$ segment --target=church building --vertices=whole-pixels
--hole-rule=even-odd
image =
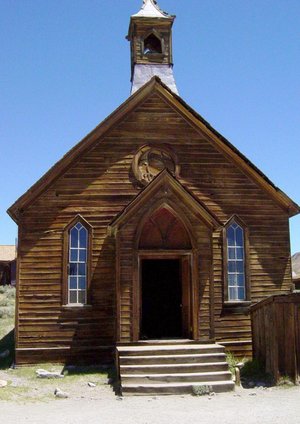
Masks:
[[[250,306],[268,296],[290,292],[292,285],[289,226],[289,218],[299,213],[299,206],[269,180],[265,175],[179,96],[173,74],[172,31],[175,17],[162,11],[155,0],[144,0],[140,12],[131,16],[128,35],[131,57],[132,92],[129,98],[73,148],[8,209],[8,213],[19,226],[18,244],[16,340],[16,365],[52,361],[64,362],[107,363],[116,359],[125,387],[132,388],[130,377],[140,369],[146,380],[158,385],[159,375],[169,375],[168,380],[185,387],[212,378],[204,359],[215,364],[227,349],[240,357],[251,356],[252,344]],[[185,353],[192,377],[176,381],[175,363],[182,361]],[[228,372],[222,360],[220,375],[223,381],[227,380]],[[149,373],[155,368],[154,355],[161,359],[153,379]],[[169,374],[163,369],[169,355],[174,359],[168,364]],[[143,355],[145,360],[136,364],[133,359]],[[200,375],[206,368],[206,378]]]

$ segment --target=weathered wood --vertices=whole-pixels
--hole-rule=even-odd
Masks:
[[[236,213],[245,223],[249,234],[248,264],[250,297],[253,304],[274,293],[286,293],[291,286],[291,267],[289,253],[289,232],[286,199],[278,200],[273,189],[265,190],[241,164],[231,158],[220,146],[221,141],[196,123],[196,117],[175,106],[169,95],[163,96],[161,90],[155,90],[152,83],[143,95],[137,94],[126,110],[118,110],[113,116],[111,126],[106,125],[92,133],[85,144],[73,150],[66,168],[59,164],[55,176],[50,172],[35,192],[34,198],[28,193],[20,200],[24,211],[20,214],[17,337],[17,355],[17,362],[22,363],[32,360],[30,354],[35,347],[34,360],[62,359],[69,348],[68,357],[80,359],[82,354],[77,348],[83,344],[93,352],[93,345],[114,346],[117,341],[129,342],[139,340],[139,278],[137,236],[142,220],[155,205],[169,205],[174,210],[193,240],[190,253],[191,292],[188,296],[192,311],[191,316],[192,337],[203,342],[215,339],[240,356],[251,355],[251,324],[248,308],[235,314],[224,309],[224,274],[222,226]],[[90,272],[90,308],[63,308],[64,301],[62,293],[65,269],[62,258],[66,249],[63,242],[66,228],[77,215],[81,215],[93,228]],[[180,171],[174,182],[151,189],[149,185],[144,191],[132,175],[131,165],[136,154],[146,143],[153,146],[163,144],[174,151]],[[115,225],[116,239],[107,230]],[[129,213],[125,211],[130,204],[134,206]],[[146,195],[141,204],[138,197]],[[59,349],[54,354],[52,348]]]
[[[266,300],[259,303],[251,308],[251,313],[253,333],[253,348],[254,357],[260,360],[265,366],[267,371],[273,376],[276,382],[282,376],[289,376],[294,382],[298,381],[300,371],[299,366],[299,358],[300,354],[299,337],[300,317],[299,313],[300,307],[300,294],[289,294],[284,296],[272,296]]]

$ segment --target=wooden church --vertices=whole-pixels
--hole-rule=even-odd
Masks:
[[[128,36],[131,48],[132,88],[131,96],[57,163],[9,208],[8,213],[19,226],[16,337],[16,364],[23,364],[50,361],[107,363],[116,357],[124,390],[134,391],[135,383],[149,392],[166,391],[186,390],[193,384],[216,380],[214,387],[232,387],[224,357],[224,347],[238,356],[251,356],[251,324],[249,310],[251,305],[270,295],[287,293],[292,287],[289,227],[289,217],[299,213],[299,207],[230,143],[179,97],[173,73],[172,46],[172,28],[175,17],[163,12],[155,0],[144,0],[141,10],[131,17]]]

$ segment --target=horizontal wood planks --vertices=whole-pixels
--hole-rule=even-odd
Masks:
[[[104,347],[114,345],[117,339],[128,341],[132,340],[135,332],[134,321],[138,312],[135,308],[135,294],[133,285],[136,259],[134,248],[136,227],[155,199],[146,205],[120,230],[118,250],[115,239],[108,234],[108,226],[140,192],[141,188],[134,178],[131,167],[134,156],[144,144],[167,146],[175,152],[180,169],[178,181],[223,224],[235,213],[246,223],[249,233],[249,261],[251,293],[251,302],[256,302],[272,294],[286,292],[291,284],[291,273],[288,216],[265,192],[223,155],[206,135],[194,129],[158,94],[153,93],[120,123],[116,125],[60,177],[22,213],[20,219],[19,256],[19,303],[17,341],[17,355],[19,363],[29,361],[30,349],[36,348],[35,357],[46,360],[49,347],[49,360],[54,357],[52,349],[73,349],[75,357],[82,358],[83,354],[78,348],[83,345],[92,349],[95,345]],[[211,230],[182,203],[175,199],[191,226],[198,244],[194,268],[198,290],[198,336],[200,340],[209,340],[213,335],[240,354],[251,352],[251,329],[249,313],[227,314],[223,307],[223,286],[222,229]],[[66,309],[62,304],[63,230],[80,213],[93,229],[92,251],[91,306],[84,308]],[[162,190],[157,196],[164,197]],[[116,266],[117,250],[119,255]]]

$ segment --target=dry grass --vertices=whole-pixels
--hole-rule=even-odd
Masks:
[[[37,364],[39,365],[28,367],[23,367],[15,369],[9,369],[0,373],[0,378],[4,378],[8,383],[7,387],[0,389],[0,400],[20,402],[46,402],[55,400],[54,391],[58,387],[63,391],[68,393],[72,399],[76,399],[93,398],[97,399],[102,397],[103,390],[107,389],[109,382],[109,376],[110,370],[105,369],[98,367],[73,368],[69,371],[61,366],[54,364]],[[64,374],[64,378],[58,379],[46,379],[38,378],[36,372],[39,367],[53,372],[59,372]],[[97,387],[89,387],[88,382],[94,383]]]
[[[90,396],[97,396],[101,397],[104,387],[109,383],[111,370],[95,366],[78,368],[76,367],[65,368],[60,365],[54,364],[40,364],[35,366],[15,368],[12,366],[14,362],[14,327],[15,305],[15,288],[8,286],[0,286],[0,354],[8,349],[10,353],[7,358],[0,358],[0,379],[7,381],[8,385],[4,388],[0,388],[0,400],[22,402],[36,402],[54,400],[54,391],[57,386],[62,390],[68,392],[72,398],[84,398]],[[45,379],[37,378],[36,370],[40,368],[65,374],[63,379]],[[89,382],[95,383],[97,387],[93,388],[88,386]]]

